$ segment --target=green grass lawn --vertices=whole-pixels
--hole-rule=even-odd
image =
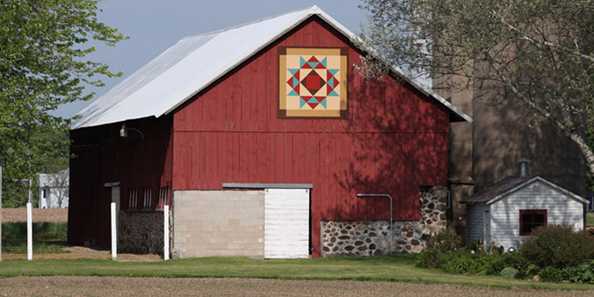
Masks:
[[[586,224],[590,226],[594,226],[594,212],[589,212],[587,213]]]
[[[103,260],[43,260],[30,262],[17,260],[0,262],[0,277],[29,276],[119,276],[142,277],[186,277],[243,278],[263,278],[278,279],[388,281],[464,285],[510,288],[577,289],[594,290],[594,285],[544,283],[509,279],[500,277],[472,276],[449,274],[439,271],[419,268],[414,265],[414,258],[410,256],[355,258],[329,258],[306,260],[263,260],[243,258],[203,258],[176,260],[165,262],[122,262]]]
[[[67,227],[65,223],[33,223],[33,249],[34,253],[62,253],[66,243]],[[26,223],[4,223],[2,226],[2,251],[8,253],[26,253]]]

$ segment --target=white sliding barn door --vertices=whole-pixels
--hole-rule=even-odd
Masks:
[[[265,196],[265,231],[264,252],[265,258],[305,258],[309,257],[309,201],[310,198],[309,189],[266,189]]]

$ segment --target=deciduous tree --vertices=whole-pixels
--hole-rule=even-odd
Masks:
[[[371,73],[385,69],[386,65],[403,65],[412,73],[419,76],[448,78],[433,81],[435,89],[462,90],[469,87],[487,89],[488,99],[510,98],[521,101],[530,112],[532,120],[547,121],[551,122],[578,145],[588,166],[590,173],[594,174],[594,153],[586,137],[594,116],[594,0],[559,1],[551,0],[363,0],[363,7],[370,12],[370,23],[363,35],[363,40],[371,46],[379,59],[368,59],[367,68]]]
[[[21,203],[14,196],[17,185],[16,180],[32,178],[35,172],[48,166],[48,157],[58,158],[57,163],[68,161],[67,146],[67,132],[68,120],[54,116],[50,112],[63,104],[79,100],[87,100],[93,96],[86,87],[102,85],[102,78],[118,75],[110,70],[107,65],[89,59],[88,55],[96,50],[92,44],[103,43],[113,46],[125,37],[115,29],[99,21],[97,17],[98,9],[97,0],[0,0],[0,157],[5,165],[4,183],[7,206],[14,206]]]

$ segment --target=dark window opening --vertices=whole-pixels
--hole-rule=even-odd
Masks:
[[[520,235],[524,236],[531,235],[534,230],[539,227],[546,226],[547,224],[547,209],[530,209],[528,210],[520,210]]]

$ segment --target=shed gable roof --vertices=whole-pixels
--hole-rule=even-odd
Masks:
[[[489,205],[494,203],[499,200],[503,199],[516,192],[534,183],[541,183],[548,187],[556,190],[562,193],[567,197],[578,201],[582,203],[588,203],[588,201],[580,196],[553,183],[539,176],[534,177],[508,177],[481,192],[473,196],[469,202],[472,204],[479,204],[483,203]]]
[[[149,117],[159,117],[172,111],[275,41],[311,17],[317,16],[356,44],[357,36],[329,15],[316,6],[252,23],[219,31],[184,38],[148,63],[102,96],[98,98],[77,114],[79,120],[72,124],[72,129],[96,126]],[[450,112],[454,121],[471,121],[470,117],[455,108],[450,102],[406,77],[399,68],[395,67],[392,70],[406,82],[426,96],[436,101]],[[205,57],[221,57],[217,59],[206,59]]]

